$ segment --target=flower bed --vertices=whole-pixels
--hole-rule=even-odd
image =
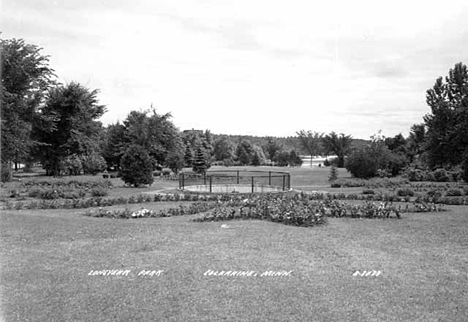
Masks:
[[[123,219],[146,218],[168,217],[186,215],[201,213],[209,210],[214,208],[214,204],[210,203],[194,203],[188,206],[184,205],[180,205],[176,208],[170,208],[166,210],[161,210],[157,212],[144,208],[136,211],[132,211],[127,208],[123,210],[106,210],[101,207],[95,210],[90,210],[84,213],[85,216],[96,217],[105,217],[115,219]]]
[[[353,204],[346,202],[332,199],[314,200],[312,195],[300,194],[286,196],[270,195],[259,196],[255,195],[243,199],[234,197],[224,200],[219,199],[215,202],[198,202],[188,205],[182,205],[157,212],[143,208],[137,211],[126,210],[106,210],[101,208],[88,211],[84,215],[95,217],[104,217],[116,219],[149,218],[201,214],[203,215],[193,220],[198,222],[254,219],[271,221],[296,226],[307,227],[319,225],[326,223],[326,217],[375,218],[387,219],[392,217],[401,218],[401,213],[418,212],[431,212],[446,211],[444,207],[440,205],[420,203],[406,204],[406,207],[387,202],[373,203],[368,201],[358,204]]]

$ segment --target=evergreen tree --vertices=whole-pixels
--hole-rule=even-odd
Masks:
[[[260,166],[261,164],[261,159],[257,151],[255,151],[252,158],[251,163],[254,166]]]
[[[192,167],[193,163],[193,152],[190,145],[187,144],[185,150],[184,158],[184,162],[186,167]]]
[[[42,145],[34,149],[35,154],[46,168],[51,175],[60,175],[60,167],[61,163],[67,156],[75,154],[79,156],[100,153],[100,139],[103,133],[101,123],[96,120],[104,114],[106,110],[103,105],[99,105],[97,97],[98,91],[96,90],[91,91],[77,83],[73,82],[67,85],[54,87],[50,92],[46,103],[41,109],[41,113],[44,117],[45,121],[35,123],[33,130],[33,137]]]
[[[264,152],[265,150],[266,155],[269,159],[269,160],[273,162],[277,153],[281,152],[282,148],[281,145],[278,144],[277,141],[270,137],[269,139],[268,137],[268,142],[267,144],[263,146]]]
[[[193,171],[197,173],[203,174],[206,173],[206,172],[209,167],[207,163],[205,152],[203,150],[201,146],[200,145],[197,149],[195,159],[193,163]]]
[[[291,150],[290,155],[289,153],[289,158],[288,163],[289,165],[294,167],[297,166],[301,166],[303,162],[299,155],[297,154],[295,150]]]
[[[329,182],[333,182],[337,180],[338,178],[338,170],[336,166],[334,165],[332,165],[330,169],[330,173],[328,179]]]
[[[106,161],[108,167],[114,167],[117,171],[120,166],[120,161],[127,148],[129,145],[125,138],[125,126],[117,122],[118,123],[109,125],[106,129],[106,135],[105,142],[103,150],[103,156]]]

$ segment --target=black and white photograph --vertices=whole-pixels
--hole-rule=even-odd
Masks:
[[[0,322],[132,322],[136,321],[209,322],[296,322],[468,322],[468,2],[464,0],[429,1],[183,0],[0,0],[0,157]]]

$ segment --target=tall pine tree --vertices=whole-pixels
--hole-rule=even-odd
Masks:
[[[208,163],[207,163],[205,151],[203,150],[201,146],[198,146],[193,164],[193,171],[197,173],[203,174],[206,173],[206,172],[209,167]]]

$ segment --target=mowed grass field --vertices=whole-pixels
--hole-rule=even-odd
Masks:
[[[404,214],[401,220],[330,218],[324,227],[301,228],[260,221],[239,221],[200,223],[191,221],[199,215],[163,218],[122,220],[82,216],[86,209],[67,210],[1,211],[1,317],[2,321],[467,321],[468,314],[468,207],[449,207],[450,211],[439,213]],[[315,186],[326,185],[327,172],[320,169],[294,169],[292,186]],[[206,276],[207,270],[220,271],[255,271],[257,276]],[[129,276],[96,276],[89,273],[98,270],[130,270]],[[148,203],[130,206],[138,210],[141,206],[157,211],[162,207],[175,207],[178,203]],[[355,271],[380,271],[381,275],[371,277],[353,276]],[[261,276],[264,271],[288,271],[290,276]],[[140,272],[164,270],[157,276],[143,276]]]

